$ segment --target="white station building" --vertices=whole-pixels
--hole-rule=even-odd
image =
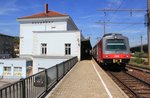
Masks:
[[[45,8],[45,12],[40,13],[31,15],[32,16],[27,16],[19,18],[17,20],[20,24],[20,59],[31,59],[33,62],[33,74],[38,72],[46,68],[48,68],[68,59],[72,57],[77,56],[79,61],[80,60],[81,50],[81,39],[83,38],[81,33],[69,15],[63,14],[57,12],[51,11],[48,10],[48,6],[46,3]],[[7,66],[10,67],[10,65],[12,70],[14,66],[19,66],[10,62],[10,64],[4,65],[9,62],[9,60],[0,60],[0,67],[4,67],[2,69],[6,68]],[[19,64],[22,69],[22,77],[26,76],[24,71],[27,65],[22,61],[22,64]],[[12,72],[12,77],[14,72],[10,71],[10,69],[8,71]],[[3,72],[0,75],[4,76]]]

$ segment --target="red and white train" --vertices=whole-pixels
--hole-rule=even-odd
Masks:
[[[93,53],[93,57],[100,63],[105,63],[103,64],[112,63],[124,63],[124,64],[129,62],[130,60],[130,51],[128,38],[122,35],[122,34],[111,33],[109,34],[105,34],[99,42],[94,46],[92,51]]]

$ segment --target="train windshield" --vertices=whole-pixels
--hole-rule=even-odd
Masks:
[[[126,47],[123,39],[108,39],[107,42],[106,46],[107,50],[116,50],[117,51],[122,50],[126,50]]]

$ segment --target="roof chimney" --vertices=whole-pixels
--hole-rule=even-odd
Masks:
[[[48,4],[45,4],[45,14],[49,13],[48,12]]]

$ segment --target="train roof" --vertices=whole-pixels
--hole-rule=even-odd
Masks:
[[[118,36],[116,37],[120,37],[123,38],[121,37],[126,38],[128,37],[121,35],[123,34],[117,33],[110,33],[103,35],[103,37],[101,39],[101,40],[100,40],[92,47],[95,47],[102,39],[103,40],[104,37],[107,39],[107,37]]]
[[[103,35],[103,37],[115,35],[119,35],[122,36],[122,34],[116,33],[111,33]]]

